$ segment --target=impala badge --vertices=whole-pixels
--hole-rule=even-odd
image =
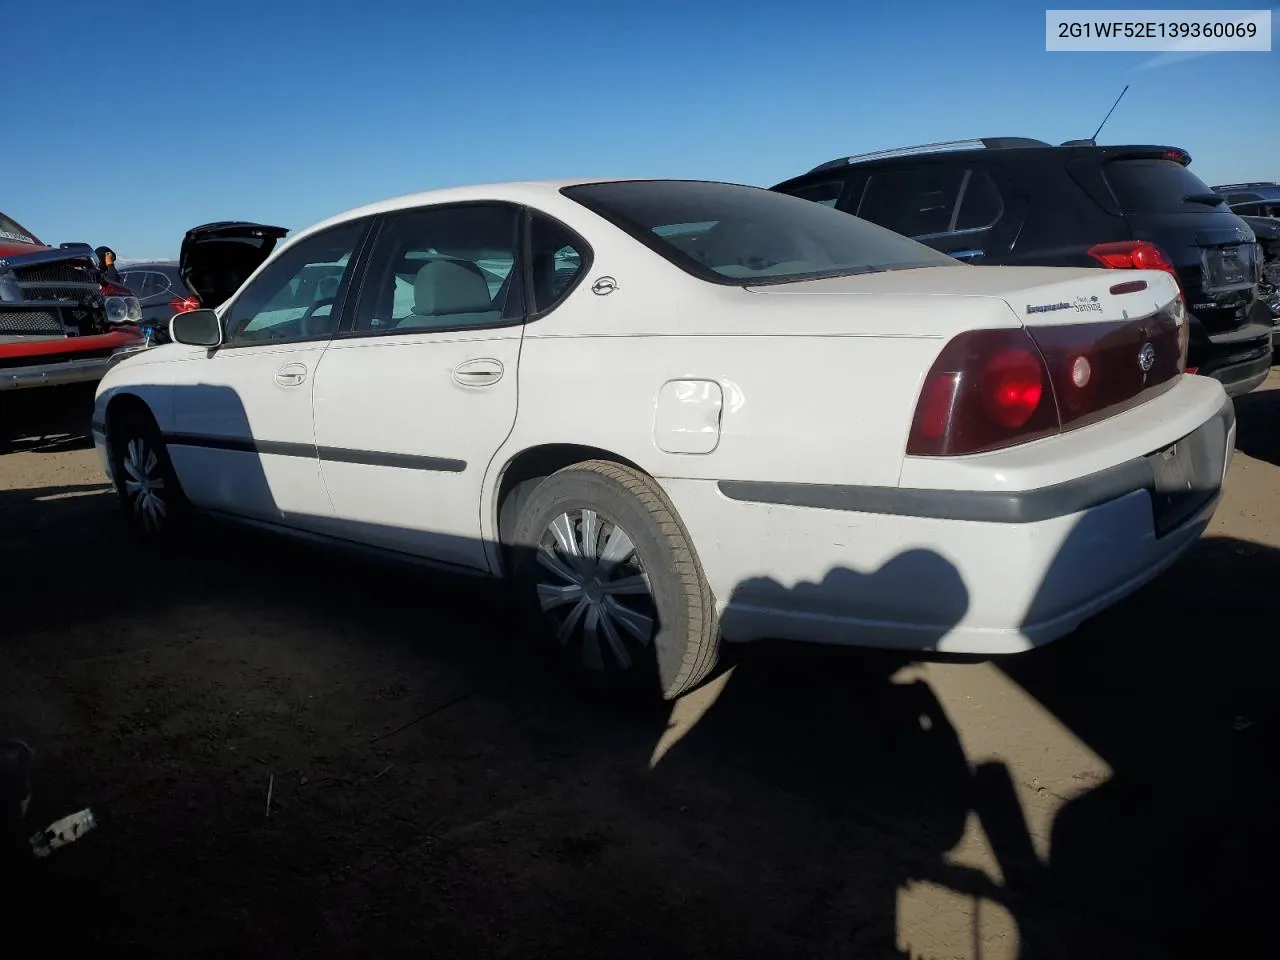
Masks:
[[[1143,344],[1138,353],[1138,365],[1145,374],[1150,371],[1154,365],[1156,360],[1156,351],[1152,344],[1149,342]]]

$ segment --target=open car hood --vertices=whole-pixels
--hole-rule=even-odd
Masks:
[[[184,281],[199,297],[203,306],[216,307],[231,297],[249,275],[268,258],[280,240],[289,232],[287,228],[242,221],[222,221],[202,225],[188,230],[182,242],[179,259],[179,269]]]

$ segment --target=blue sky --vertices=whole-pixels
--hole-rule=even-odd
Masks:
[[[1043,5],[970,3],[726,2],[594,2],[438,4],[413,0],[289,3],[273,0],[222,0],[205,5],[139,0],[97,4],[64,0],[54,7],[11,3],[5,13],[7,113],[20,119],[21,145],[0,155],[0,208],[48,242],[108,243],[124,257],[173,256],[187,227],[217,219],[252,219],[299,229],[331,214],[382,197],[464,183],[569,176],[664,176],[721,179],[767,186],[840,154],[980,135],[1026,135],[1053,141],[1089,136],[1125,83],[1132,85],[1099,140],[1176,144],[1191,151],[1194,171],[1209,181],[1280,178],[1280,128],[1274,123],[1280,47],[1269,53],[1215,54],[1140,70],[1153,56],[1141,53],[1047,53]]]

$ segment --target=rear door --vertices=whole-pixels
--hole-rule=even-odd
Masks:
[[[1136,240],[1146,240],[1159,246],[1173,261],[1189,308],[1209,335],[1230,333],[1247,324],[1249,309],[1255,297],[1260,273],[1259,250],[1246,224],[1202,180],[1175,160],[1141,156],[1112,159],[1103,164],[1103,176],[1117,199]]]
[[[518,364],[526,309],[522,250],[523,210],[506,202],[427,206],[388,214],[381,220],[351,323],[334,339],[316,372],[314,402],[316,441],[324,483],[335,512],[331,533],[349,540],[477,570],[488,570],[488,559],[480,535],[480,491],[489,463],[514,426],[517,406]]]

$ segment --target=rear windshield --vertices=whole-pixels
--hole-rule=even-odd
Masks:
[[[720,284],[769,284],[816,278],[943,265],[960,266],[959,262],[926,246],[855,217],[803,199],[754,187],[694,181],[625,181],[564,187],[563,193],[618,226],[691,275]]]
[[[14,221],[0,213],[0,240],[7,240],[35,244],[40,242]]]
[[[1127,213],[1168,213],[1204,211],[1218,206],[1225,198],[1216,197],[1212,189],[1185,167],[1175,161],[1154,158],[1111,161],[1104,168],[1104,174],[1122,209]]]

